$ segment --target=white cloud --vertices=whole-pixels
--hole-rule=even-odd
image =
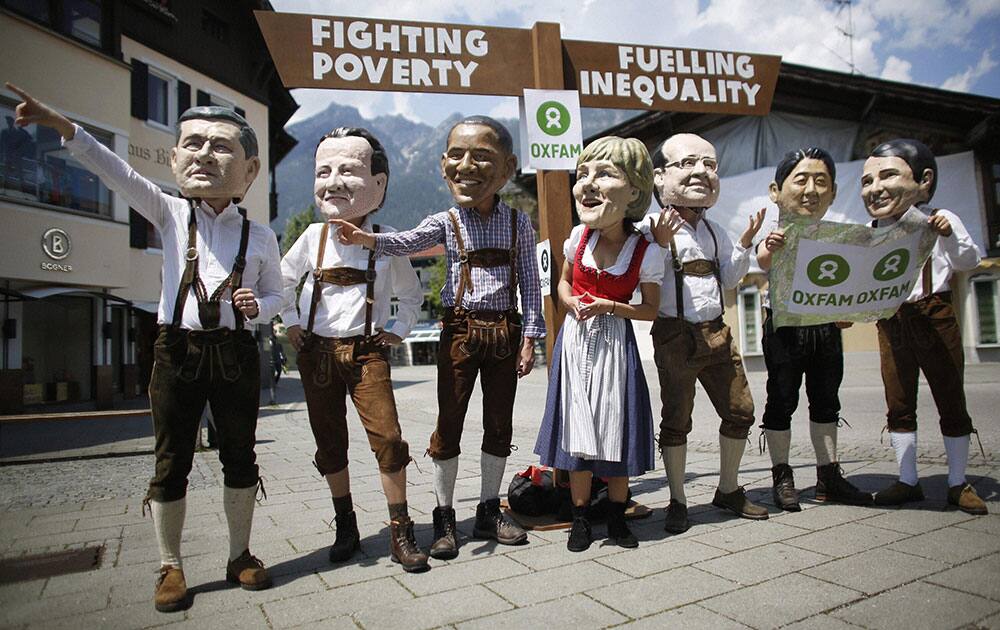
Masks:
[[[956,74],[946,79],[941,85],[942,89],[964,92],[968,92],[974,83],[980,78],[997,66],[997,62],[991,56],[991,49],[984,50],[977,64],[969,67],[964,71]]]
[[[391,115],[399,115],[413,122],[420,122],[420,117],[416,114],[412,100],[414,95],[406,93],[401,93],[397,92],[392,94],[392,105],[393,109],[388,113]]]
[[[881,73],[881,78],[892,81],[907,82],[912,81],[911,73],[912,67],[912,63],[903,59],[890,55],[886,60]]]
[[[390,102],[385,93],[370,91],[307,89],[294,89],[290,91],[293,97],[300,106],[288,123],[293,124],[322,111],[332,102],[336,102],[342,105],[356,107],[363,117],[370,118],[383,114],[387,111],[386,107]]]
[[[518,99],[513,97],[504,97],[502,101],[492,108],[487,115],[499,119],[516,119],[520,116]]]
[[[594,0],[497,0],[456,3],[452,0],[370,0],[362,5],[346,0],[272,0],[276,10],[378,18],[530,28],[537,21],[559,23],[563,38],[587,40],[781,54],[784,61],[845,72],[854,71],[897,81],[912,81],[913,59],[903,52],[918,46],[940,49],[958,45],[966,49],[991,45],[973,41],[972,30],[983,21],[1000,16],[1000,0],[855,0],[851,7],[826,0],[770,0],[764,8],[758,0],[676,0],[656,2],[645,0],[598,1]],[[513,105],[460,100],[457,96],[447,102],[438,94],[432,104],[423,97],[403,105],[395,98],[354,95],[347,100],[365,111],[392,112],[433,123],[452,112],[493,111],[504,118],[517,112]],[[984,71],[981,64],[964,72],[955,66],[923,79],[938,84],[949,72],[956,73],[948,85],[971,85]],[[343,102],[339,91],[325,98]]]

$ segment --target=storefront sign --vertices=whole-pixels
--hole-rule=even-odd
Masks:
[[[256,18],[285,87],[428,92],[520,96],[523,89],[535,87],[532,30],[521,29],[256,11]],[[567,71],[563,88],[580,91],[580,105],[587,107],[663,110],[764,115],[769,111],[780,65],[780,56],[709,50],[652,47],[627,44],[562,40],[562,58],[546,61],[563,65]]]
[[[44,232],[42,240],[42,248],[46,255],[55,260],[62,260],[69,256],[72,246],[71,240],[67,232],[59,228],[50,228]]]
[[[530,168],[553,170],[575,170],[576,161],[582,150],[583,136],[578,95],[577,91],[561,90],[541,90],[525,89],[521,103],[521,119],[524,123],[526,130],[527,151],[524,156]]]
[[[921,269],[937,237],[927,226],[926,217],[918,210],[912,209],[892,227],[872,228],[866,225],[848,225],[824,221],[816,223],[792,221],[785,229],[786,245],[774,255],[769,292],[776,326],[810,325],[836,321],[870,322],[892,315],[909,295],[916,282],[920,282]]]

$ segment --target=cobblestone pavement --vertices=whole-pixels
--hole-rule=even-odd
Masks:
[[[939,431],[925,422],[920,437],[920,472],[927,500],[900,510],[821,505],[811,501],[815,475],[803,409],[794,420],[793,467],[805,501],[802,513],[772,512],[768,522],[749,522],[727,516],[710,505],[718,473],[717,424],[706,398],[699,392],[687,481],[693,528],[682,536],[668,536],[662,528],[667,495],[662,468],[632,481],[635,499],[655,509],[652,517],[632,523],[641,543],[637,551],[602,544],[603,525],[594,527],[598,541],[586,553],[568,553],[565,532],[531,532],[527,546],[507,547],[470,539],[479,488],[478,465],[482,398],[474,396],[466,426],[456,499],[462,546],[457,560],[433,562],[431,572],[410,576],[388,560],[386,512],[374,461],[352,410],[352,488],[363,538],[362,553],[350,562],[330,566],[325,553],[333,538],[330,493],[310,463],[314,449],[299,385],[294,377],[281,381],[279,405],[261,409],[258,453],[268,497],[256,511],[252,547],[275,575],[275,588],[253,593],[231,588],[223,581],[227,535],[221,503],[220,468],[215,451],[198,453],[192,473],[183,546],[187,582],[193,589],[193,606],[187,611],[161,615],[150,604],[158,556],[152,526],[139,509],[152,464],[149,430],[73,429],[90,437],[77,445],[57,438],[74,433],[65,427],[3,428],[4,454],[0,467],[0,557],[10,558],[99,544],[106,546],[100,567],[94,571],[0,585],[0,628],[238,627],[242,628],[533,627],[582,629],[615,626],[708,628],[851,627],[894,628],[1000,627],[1000,463],[997,459],[1000,366],[974,365],[967,370],[969,401],[987,452],[985,460],[974,443],[968,478],[988,501],[992,515],[975,518],[944,506],[947,480]],[[849,367],[842,394],[845,418],[853,425],[841,431],[841,461],[849,478],[865,490],[876,490],[894,478],[891,450],[878,442],[885,412],[876,363]],[[421,456],[437,412],[432,367],[395,369],[396,400],[416,464],[408,469],[410,506],[422,547],[431,543],[430,513],[434,505],[431,461]],[[541,370],[521,382],[516,410],[515,442],[519,447],[508,463],[508,475],[535,461],[531,452],[546,391]],[[770,461],[757,451],[756,430],[741,469],[741,479],[754,499],[770,504]],[[933,420],[933,403],[925,387],[921,393],[920,418]],[[750,378],[759,407],[763,400],[764,374],[751,371]],[[10,441],[36,445],[7,456]],[[656,396],[654,367],[646,368]],[[47,461],[76,455],[92,458]]]

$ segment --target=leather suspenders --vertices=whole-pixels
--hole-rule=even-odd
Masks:
[[[219,328],[221,319],[220,306],[221,297],[227,288],[231,288],[231,294],[240,288],[246,264],[246,255],[248,244],[250,223],[247,217],[247,212],[243,207],[238,208],[242,220],[239,250],[231,272],[209,297],[199,273],[198,263],[196,205],[195,200],[189,200],[190,212],[188,231],[188,246],[185,252],[185,268],[178,289],[171,326],[180,327],[188,292],[193,286],[198,304],[199,318],[204,330]],[[243,315],[233,302],[232,307],[234,313],[236,331],[243,330]]]
[[[517,231],[518,211],[513,208],[509,208],[511,215],[511,244],[509,249],[493,248],[484,248],[468,251],[465,246],[456,212],[448,211],[459,252],[459,279],[455,297],[455,309],[461,309],[465,294],[473,291],[471,267],[495,267],[509,264],[509,283],[508,287],[509,301],[508,310],[516,310],[517,264],[518,253],[517,242]]]
[[[365,270],[348,267],[341,267],[323,268],[322,265],[330,226],[329,222],[324,222],[321,231],[316,266],[313,272],[314,283],[306,330],[307,335],[312,333],[318,304],[321,298],[323,282],[343,286],[348,286],[366,283],[365,331],[365,337],[370,338],[373,334],[373,311],[376,274],[375,267],[376,258],[373,250],[369,250],[368,264]],[[376,234],[380,232],[379,224],[373,224],[372,231]]]
[[[719,249],[718,242],[713,230],[706,219],[705,225],[712,239],[714,247],[714,257],[712,261],[703,260],[695,260],[681,263],[673,236],[669,244],[672,260],[672,265],[675,275],[675,294],[677,314],[678,319],[684,320],[683,287],[683,280],[685,275],[705,276],[711,273],[716,279],[720,296],[720,305],[724,306],[724,294],[721,279],[720,265],[718,257]]]

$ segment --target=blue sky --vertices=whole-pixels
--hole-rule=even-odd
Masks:
[[[529,28],[536,21],[560,22],[563,38],[779,54],[789,62],[848,72],[853,57],[855,71],[866,75],[1000,98],[1000,0],[856,0],[851,3],[835,0],[503,0],[469,0],[461,4],[451,0],[369,0],[363,4],[341,0],[271,0],[276,11]],[[293,90],[293,94],[302,107],[292,122],[322,110],[331,101],[355,106],[367,117],[396,114],[434,126],[453,112],[484,113],[502,117],[517,117],[517,102],[514,98],[320,90]],[[842,31],[853,32],[851,39]]]

